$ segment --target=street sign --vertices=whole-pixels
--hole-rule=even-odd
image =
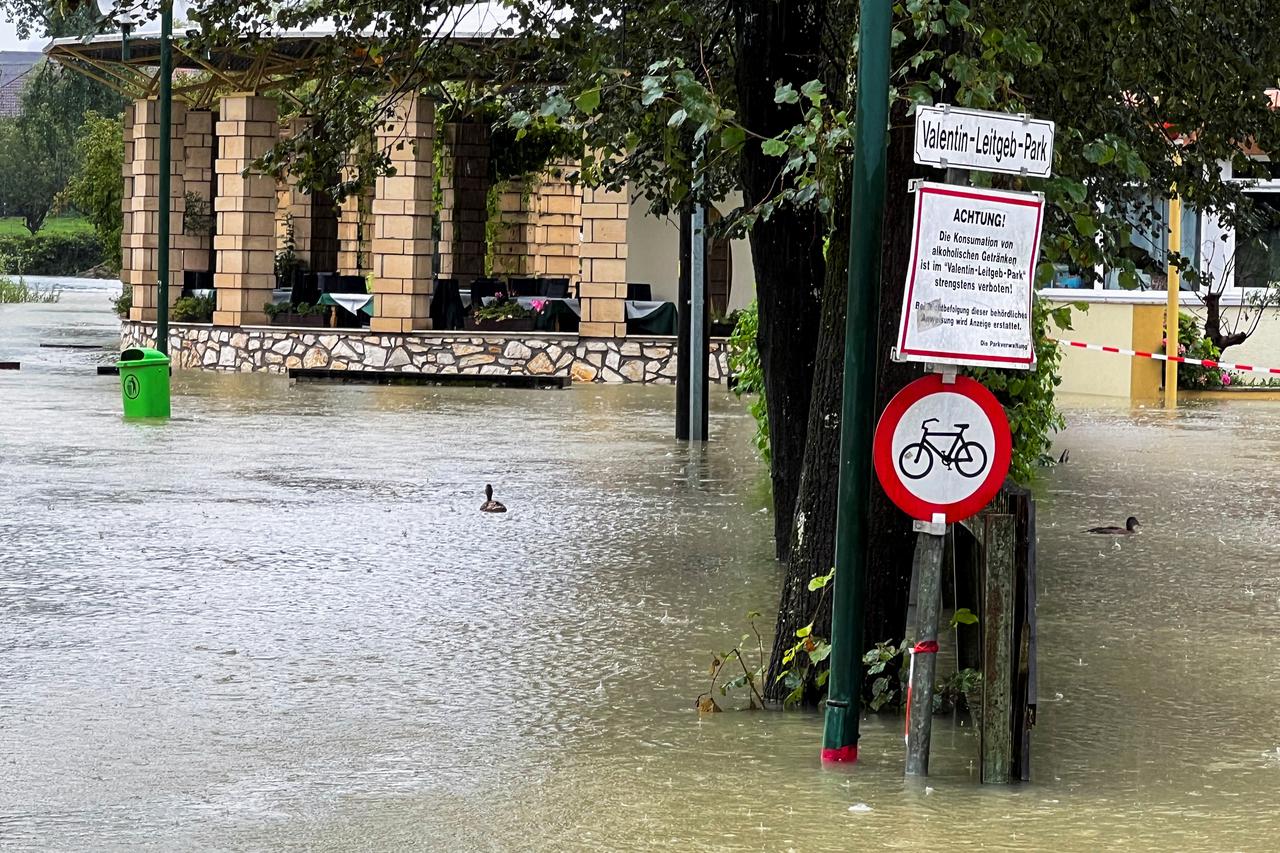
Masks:
[[[1053,122],[1020,115],[955,108],[948,105],[917,106],[914,149],[915,163],[940,168],[960,168],[1049,178],[1052,168],[1055,126]]]
[[[972,516],[988,504],[1001,487],[1009,469],[1011,457],[1011,436],[1004,410],[992,393],[974,379],[956,375],[949,384],[942,374],[930,374],[907,385],[889,403],[877,424],[873,445],[873,462],[877,477],[891,501],[911,517],[921,521],[951,523]]]
[[[1033,287],[1043,218],[1043,197],[1037,194],[970,188],[923,182],[917,186],[912,250],[894,359],[901,361],[1030,369],[1035,361],[1031,326]]]

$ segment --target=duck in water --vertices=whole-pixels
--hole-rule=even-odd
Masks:
[[[1090,528],[1087,532],[1092,534],[1111,535],[1129,535],[1138,533],[1137,529],[1140,525],[1137,518],[1131,516],[1126,521],[1125,527],[1109,526]]]
[[[480,508],[480,512],[493,513],[503,513],[507,512],[507,508],[501,503],[493,499],[493,490],[492,486],[487,484],[485,488],[486,501]]]

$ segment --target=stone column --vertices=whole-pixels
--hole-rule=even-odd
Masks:
[[[313,269],[312,249],[314,198],[313,194],[305,192],[299,187],[297,177],[288,173],[278,187],[276,226],[276,241],[277,251],[284,251],[290,223],[293,230],[295,255],[306,269]],[[294,118],[285,126],[280,128],[280,139],[285,140],[305,132],[310,120],[306,118]]]
[[[494,237],[492,276],[532,276],[535,272],[537,255],[535,247],[537,225],[536,180],[533,176],[523,179],[510,179],[499,192],[498,207],[498,220]]]
[[[629,215],[629,201],[626,189],[615,191],[602,188],[584,188],[582,210],[581,278],[580,290],[582,309],[580,331],[581,337],[624,337],[626,333],[625,302],[627,287],[627,223]]]
[[[175,224],[174,233],[178,236],[174,245],[182,250],[182,270],[204,272],[210,270],[213,223],[212,195],[214,158],[213,151],[213,114],[209,111],[188,110],[186,114],[184,134],[183,174],[183,214],[181,230]],[[189,205],[194,213],[199,212],[199,218],[186,214]]]
[[[582,224],[582,190],[569,182],[568,177],[578,171],[580,165],[575,161],[561,161],[548,166],[542,176],[536,194],[537,216],[534,240],[535,261],[533,270],[538,276],[570,279],[571,284],[578,280],[580,273],[580,247]]]
[[[134,189],[133,168],[135,104],[130,102],[124,109],[122,119],[123,136],[122,195],[121,208],[122,216],[121,249],[121,265],[120,276],[123,284],[132,288],[135,287],[135,278],[132,266],[133,240],[133,205]],[[142,309],[138,303],[139,292],[133,289],[133,305],[128,319],[135,320],[142,320]]]
[[[123,267],[128,270],[128,282],[133,288],[133,319],[155,321],[158,302],[158,234],[162,201],[159,196],[160,127],[158,102],[153,99],[136,100],[132,107],[132,145],[126,165],[132,165],[132,178],[124,204],[130,205],[126,236],[122,236]],[[183,132],[185,124],[185,106],[174,102],[171,117],[171,177],[170,198],[164,203],[171,215],[169,298],[170,306],[180,295],[182,280],[182,252],[174,235],[181,235],[184,190],[183,175]]]
[[[403,332],[428,328],[434,246],[432,235],[433,216],[432,185],[435,104],[432,99],[415,94],[400,97],[389,120],[378,125],[377,146],[388,153],[394,174],[377,178],[372,209],[374,229],[372,246],[374,307],[371,332]]]
[[[464,286],[484,274],[485,245],[490,137],[488,126],[480,122],[463,122],[444,125],[444,170],[435,178],[440,182],[443,205],[438,213],[441,221],[440,238],[441,276],[455,278]]]
[[[218,303],[213,322],[218,325],[240,325],[266,323],[264,305],[270,300],[274,282],[276,188],[273,176],[247,172],[253,162],[273,147],[278,138],[276,105],[273,99],[247,94],[223,96],[216,128],[219,151],[215,166],[219,184],[215,205],[217,223],[214,243],[217,255],[215,278]]]
[[[344,199],[339,208],[338,231],[338,273],[346,275],[365,275],[371,270],[372,222],[371,208],[373,193],[372,187],[365,187]]]

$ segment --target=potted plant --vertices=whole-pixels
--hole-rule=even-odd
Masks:
[[[530,308],[523,307],[517,300],[507,298],[506,294],[499,292],[488,305],[476,305],[464,321],[466,330],[515,332],[517,331],[533,331],[537,319],[546,308],[545,300],[533,300]]]
[[[739,317],[741,313],[741,308],[721,317],[711,317],[709,333],[710,337],[722,337],[726,338],[731,336],[736,326]]]
[[[304,302],[295,304],[291,303],[266,303],[263,311],[267,314],[270,325],[294,327],[309,327],[322,328],[325,324],[326,307],[321,305],[313,305]]]
[[[197,323],[211,323],[216,304],[215,297],[211,295],[200,297],[184,297],[177,300],[171,311],[171,318],[174,322]]]
[[[276,254],[274,265],[277,289],[287,289],[292,292],[301,285],[306,266],[296,254],[296,240],[292,214],[286,214],[284,222],[285,233],[283,239],[283,248]]]

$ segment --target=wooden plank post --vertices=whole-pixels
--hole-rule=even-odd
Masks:
[[[945,536],[922,532],[918,534],[913,563],[913,575],[918,580],[916,617],[918,621],[918,629],[911,655],[907,700],[907,753],[905,773],[909,776],[927,776],[933,711],[932,707],[938,646],[937,639],[941,597],[942,560]]]
[[[982,616],[983,654],[982,684],[983,688],[980,741],[981,763],[981,782],[987,784],[1005,784],[1009,782],[1013,754],[1012,709],[1013,694],[1012,671],[1015,571],[1016,520],[1013,515],[993,513],[983,516],[983,612]]]

